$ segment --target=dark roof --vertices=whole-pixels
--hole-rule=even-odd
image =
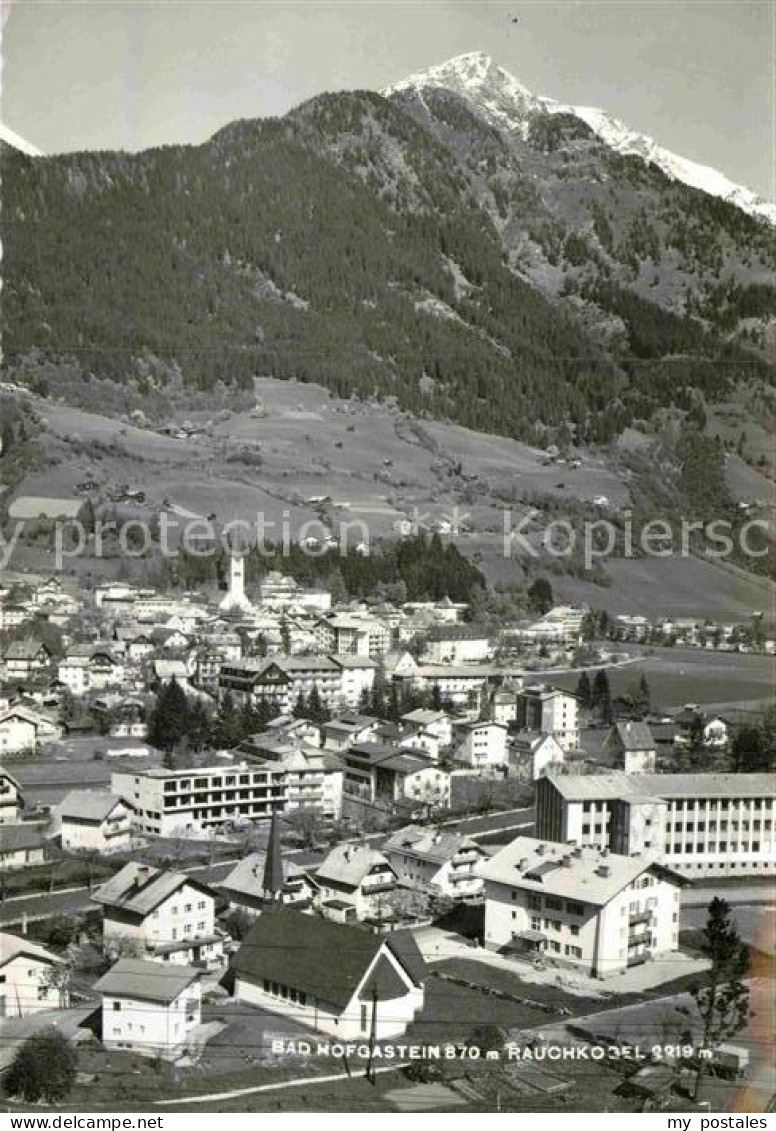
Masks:
[[[45,838],[41,824],[9,824],[0,826],[0,853],[14,852],[37,847],[42,847],[45,843]]]
[[[342,1008],[348,1003],[383,946],[392,952],[416,985],[426,976],[423,960],[412,936],[406,931],[393,932],[388,936],[375,935],[359,928],[333,922],[279,906],[263,913],[244,940],[231,965],[235,974],[254,982],[267,979],[307,993],[326,1003]],[[379,1001],[397,997],[395,982],[376,966],[373,986],[370,978],[369,997],[376,988]]]

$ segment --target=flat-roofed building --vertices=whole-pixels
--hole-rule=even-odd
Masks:
[[[627,855],[644,852],[683,873],[714,875],[772,874],[776,868],[776,838],[774,834],[774,793],[772,776],[766,773],[672,774],[628,774],[620,772],[610,774],[542,777],[537,784],[535,806],[537,835],[555,841],[592,845]]]

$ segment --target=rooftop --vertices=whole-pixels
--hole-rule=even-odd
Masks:
[[[145,1000],[167,1004],[173,1001],[200,977],[200,971],[186,965],[166,964],[140,959],[122,958],[94,985],[94,989],[108,996]]]
[[[505,884],[527,890],[566,897],[581,903],[603,906],[639,876],[652,869],[680,884],[687,883],[670,870],[645,857],[617,855],[591,847],[542,841],[529,837],[518,837],[495,854],[479,871],[485,880]]]
[[[767,773],[725,773],[629,774],[618,772],[601,775],[560,775],[552,778],[552,784],[566,800],[607,800],[654,797],[665,798],[690,797],[706,798],[761,797],[773,795],[773,776]]]

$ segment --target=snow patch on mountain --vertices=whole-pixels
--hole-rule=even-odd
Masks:
[[[699,164],[665,149],[653,139],[632,129],[616,118],[597,108],[565,105],[546,97],[534,95],[488,55],[480,51],[458,56],[424,71],[415,73],[383,90],[384,96],[410,91],[422,96],[423,90],[439,87],[450,90],[465,98],[494,126],[501,130],[524,132],[531,113],[569,114],[579,118],[610,148],[617,153],[636,156],[659,167],[666,176],[729,202],[749,214],[776,226],[776,204],[765,201],[750,189],[736,184],[716,169]]]

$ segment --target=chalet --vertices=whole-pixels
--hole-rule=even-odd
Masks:
[[[215,897],[208,887],[184,873],[163,870],[130,861],[113,877],[93,893],[92,900],[103,909],[103,938],[106,952],[119,952],[124,945],[134,946],[146,957],[156,961],[209,967],[220,964],[223,960],[225,938],[215,927]]]
[[[382,937],[356,928],[308,916],[288,908],[279,907],[261,917],[244,940],[232,964],[235,998],[281,1015],[340,1040],[369,1039],[370,1035],[379,1040],[403,1035],[424,1005],[425,964],[412,935],[403,929]]]
[[[28,680],[37,673],[45,669],[51,662],[52,654],[46,645],[33,638],[25,638],[20,640],[11,641],[6,647],[2,657],[5,678],[10,682]]]
[[[380,849],[402,880],[421,890],[454,899],[478,895],[482,890],[482,881],[477,869],[479,864],[489,858],[487,852],[469,837],[457,832],[410,825],[391,834]]]
[[[320,865],[314,877],[319,889],[319,907],[324,916],[343,922],[379,918],[381,900],[395,889],[398,876],[383,854],[365,844],[346,843],[335,846]]]
[[[12,707],[0,716],[0,755],[27,751],[34,752],[37,746],[40,727],[40,720],[37,714],[22,707]]]

